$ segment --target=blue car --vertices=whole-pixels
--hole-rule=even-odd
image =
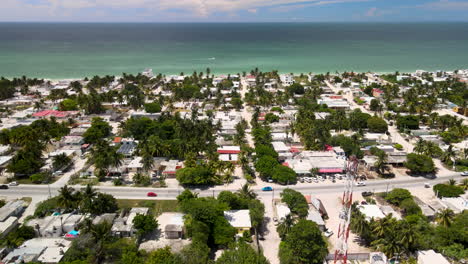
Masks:
[[[273,191],[273,188],[268,186],[267,187],[263,187],[262,190],[263,191]]]

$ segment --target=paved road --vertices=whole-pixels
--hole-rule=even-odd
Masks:
[[[423,177],[409,177],[405,179],[387,180],[371,180],[367,181],[367,186],[363,187],[356,187],[355,191],[379,191],[400,187],[408,188],[421,186],[426,182],[432,185],[450,180],[451,179],[459,180],[463,178],[459,173],[452,173],[454,174],[438,177],[435,179],[427,179]],[[110,194],[120,199],[145,199],[147,192],[152,191],[158,194],[158,198],[147,198],[150,199],[174,199],[185,189],[181,188],[147,188],[137,187],[95,186],[95,188],[101,192]],[[343,183],[310,183],[310,185],[294,186],[286,186],[276,187],[273,192],[262,192],[260,188],[254,186],[253,190],[261,197],[279,197],[279,193],[284,189],[289,187],[305,193],[339,193],[343,191]],[[6,190],[0,190],[0,196],[13,198],[20,197],[40,197],[45,198],[49,196],[49,187],[46,185],[18,185]],[[222,190],[237,191],[237,187],[230,186],[225,188],[190,189],[197,192],[202,196],[217,196]],[[52,196],[57,195],[60,188],[51,186],[50,191]],[[71,186],[76,189],[85,188],[82,186]]]

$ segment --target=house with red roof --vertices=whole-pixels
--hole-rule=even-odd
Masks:
[[[375,87],[372,91],[373,96],[377,98],[381,97],[384,93],[381,89],[376,88]]]
[[[67,111],[47,110],[42,110],[44,111],[40,111],[33,114],[33,117],[40,118],[47,118],[54,117],[60,119],[64,119],[73,117],[77,116],[79,112],[77,111]]]

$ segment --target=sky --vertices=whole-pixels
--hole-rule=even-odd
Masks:
[[[452,21],[468,21],[468,0],[0,0],[0,21],[7,22],[409,22]]]

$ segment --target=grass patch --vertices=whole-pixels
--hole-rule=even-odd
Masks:
[[[118,199],[117,202],[120,209],[129,209],[133,207],[149,207],[153,215],[158,216],[163,213],[166,212],[178,212],[179,210],[178,205],[178,201],[176,200],[148,200],[128,199]]]
[[[30,197],[23,197],[19,200],[22,200],[27,203],[30,204],[32,202],[32,198]]]

